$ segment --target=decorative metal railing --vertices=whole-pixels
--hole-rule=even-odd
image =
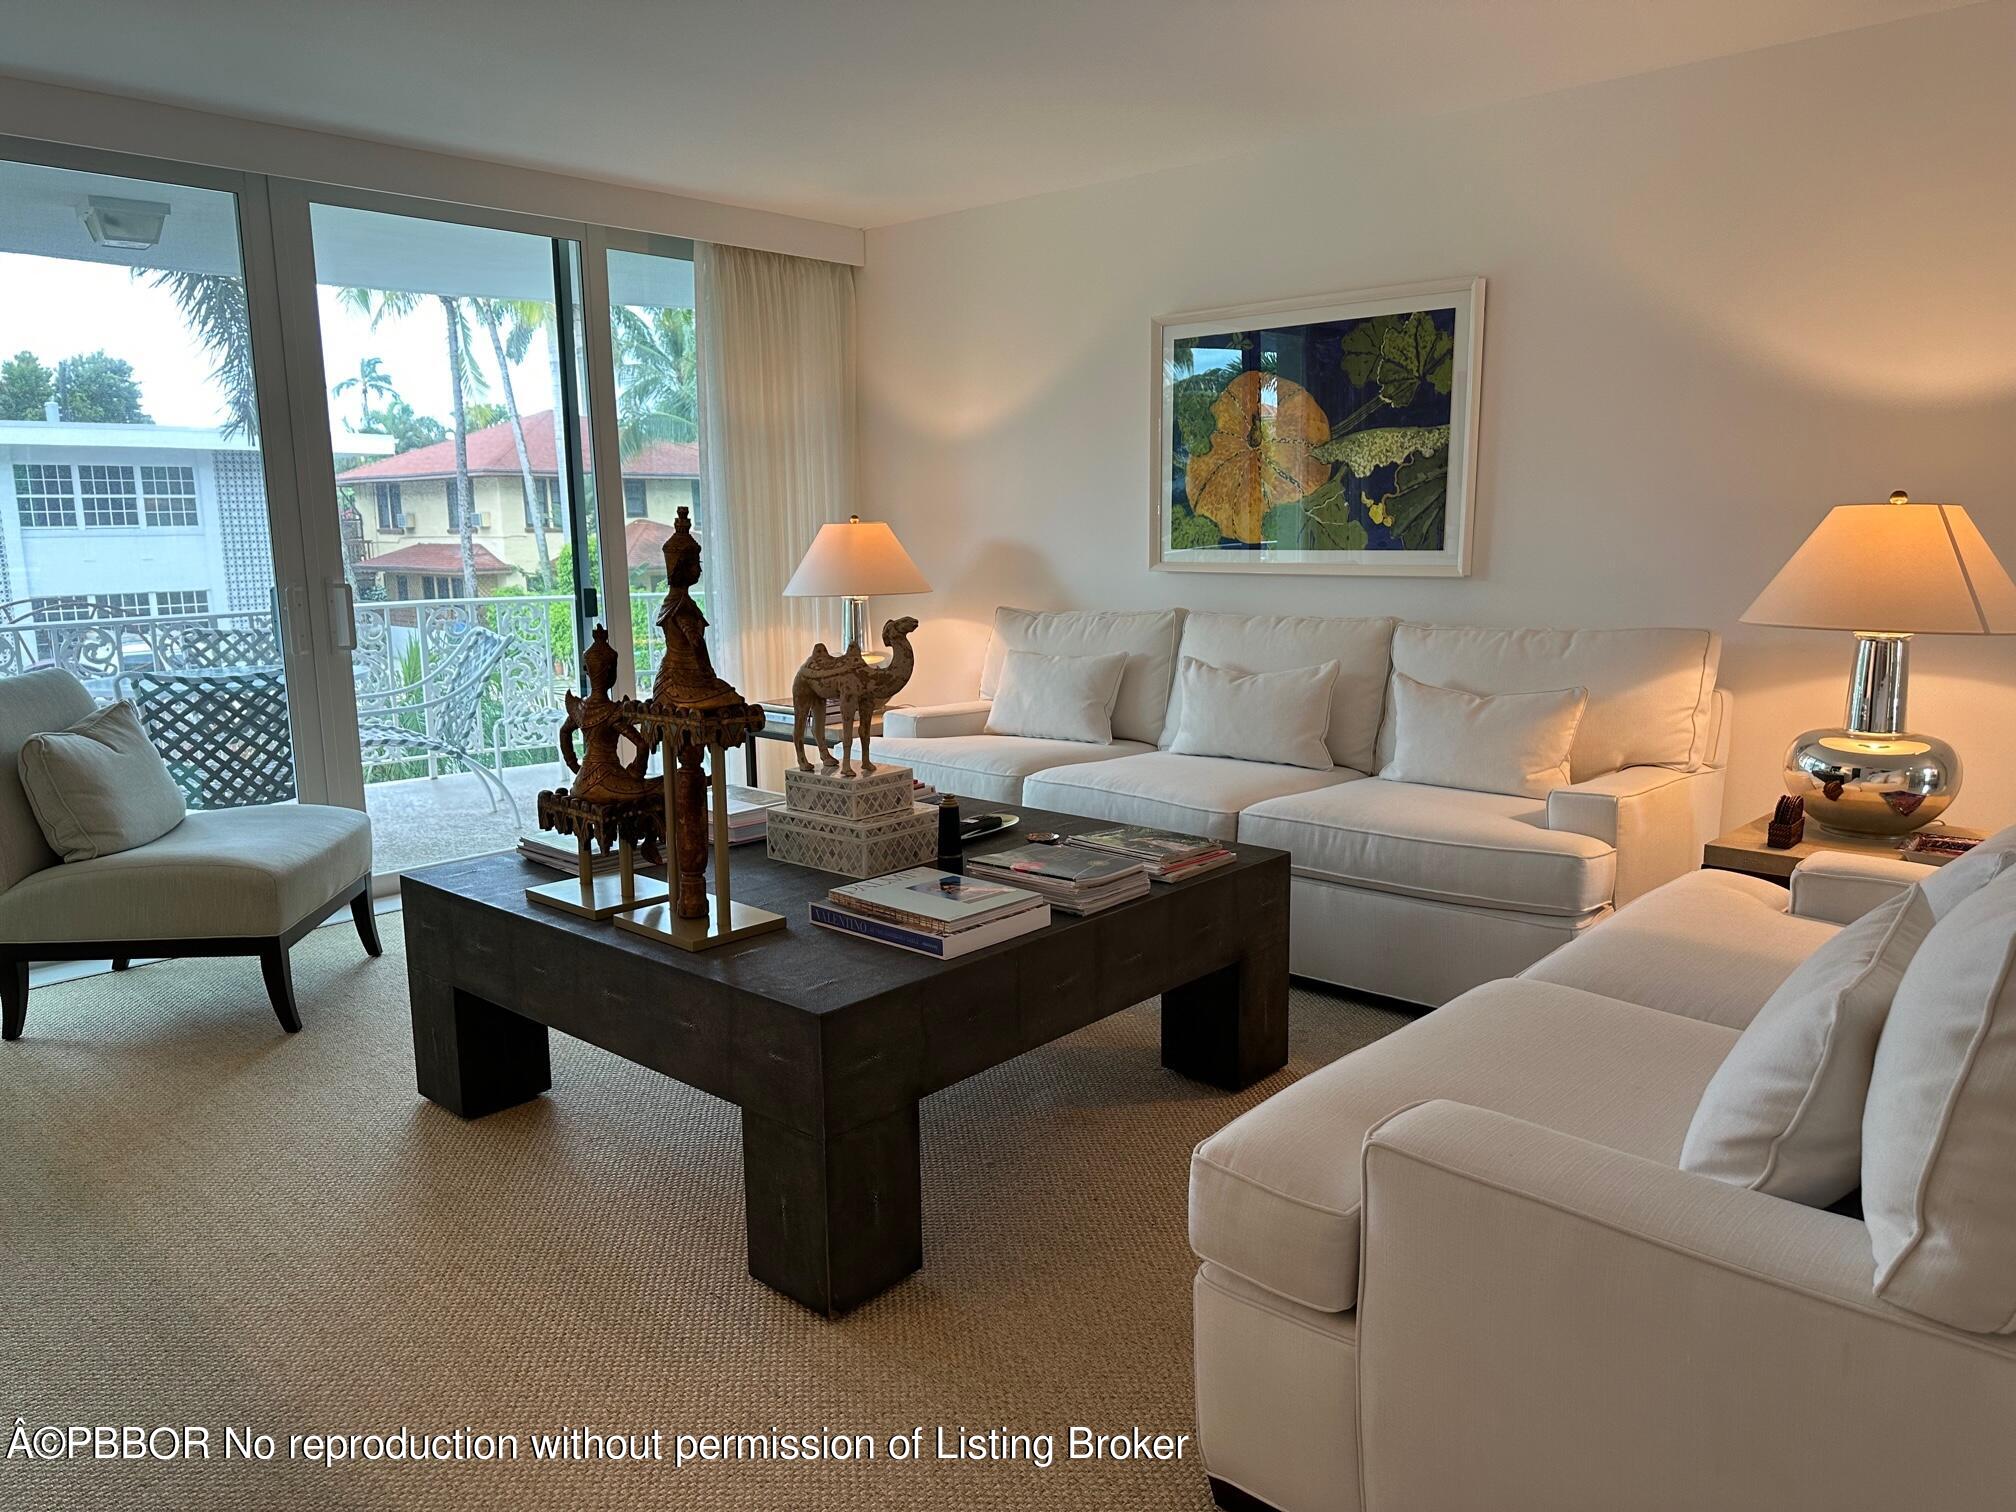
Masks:
[[[439,772],[439,753],[416,754],[425,744],[384,734],[388,717],[412,734],[450,741],[480,753],[493,771],[550,760],[566,692],[578,685],[579,650],[570,595],[509,595],[493,597],[358,602],[352,667],[360,708],[367,782]],[[284,696],[274,618],[271,613],[160,615],[120,613],[117,600],[79,597],[0,606],[0,676],[44,666],[59,666],[78,676],[102,703],[131,694],[135,675],[257,670],[271,673],[276,694]],[[466,636],[479,628],[495,636],[502,649],[486,647],[489,669],[479,685],[456,690],[475,704],[474,711],[434,696]],[[646,684],[655,658],[652,621],[660,594],[631,593],[634,662]],[[225,759],[230,731],[219,731],[219,760]]]

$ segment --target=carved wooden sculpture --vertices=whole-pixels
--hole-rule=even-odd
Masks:
[[[915,658],[907,637],[919,624],[913,617],[887,621],[882,628],[883,641],[892,649],[890,661],[881,667],[867,665],[857,645],[850,645],[845,656],[834,657],[822,642],[816,645],[793,679],[793,743],[799,771],[812,771],[803,743],[808,724],[812,727],[822,767],[839,767],[842,776],[855,776],[851,758],[852,741],[858,729],[863,774],[877,770],[870,757],[870,735],[876,712],[909,682]],[[838,699],[841,727],[841,754],[837,764],[826,742],[826,713],[829,700]]]
[[[652,743],[610,693],[617,675],[618,657],[603,626],[597,625],[583,662],[591,692],[584,698],[570,691],[565,696],[567,717],[559,733],[559,750],[564,763],[575,775],[567,790],[576,801],[615,802],[655,798],[657,785],[646,777]],[[627,762],[622,756],[621,744],[627,740],[634,754]],[[582,750],[577,757],[574,737],[579,734]]]
[[[689,593],[702,575],[700,542],[692,535],[688,509],[683,505],[677,511],[674,529],[662,548],[669,587],[655,621],[667,643],[652,690],[650,702],[661,708],[711,709],[743,706],[745,701],[733,686],[715,674],[704,637],[709,624]]]

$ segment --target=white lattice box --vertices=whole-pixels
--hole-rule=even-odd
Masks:
[[[859,821],[783,809],[770,810],[766,840],[769,858],[860,879],[930,863],[935,859],[937,847],[937,809],[925,805],[909,804],[904,811]]]
[[[794,812],[858,821],[883,816],[902,815],[912,806],[911,796],[914,786],[911,769],[901,765],[883,765],[871,774],[842,777],[834,770],[818,769],[808,773],[787,767],[785,785],[787,807]]]

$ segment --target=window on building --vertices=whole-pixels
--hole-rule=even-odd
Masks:
[[[648,507],[645,482],[637,479],[625,479],[623,485],[623,491],[626,517],[634,519],[647,517]]]
[[[77,469],[82,521],[86,527],[114,528],[139,526],[141,517],[133,468],[125,466],[80,464]]]
[[[40,597],[31,599],[31,610],[35,619],[47,622],[68,622],[86,620],[98,617],[98,611],[92,599],[84,596],[67,596],[63,597]]]
[[[154,596],[156,614],[163,616],[207,615],[209,611],[209,595],[207,590],[158,591]]]
[[[535,479],[536,486],[534,495],[539,519],[544,530],[551,532],[559,528],[558,522],[562,517],[562,497],[558,477],[539,477]],[[525,523],[528,530],[535,528],[533,506],[528,503],[526,512]]]
[[[142,499],[147,526],[168,528],[194,527],[199,524],[195,471],[191,466],[143,466],[139,469]]]
[[[405,525],[401,495],[401,486],[397,483],[379,483],[374,486],[379,530],[386,532],[402,532]]]
[[[99,595],[98,599],[107,617],[122,619],[147,618],[150,614],[150,595],[144,592]]]
[[[411,599],[410,580],[405,574],[395,575],[394,582],[395,586],[394,597],[401,602]]]
[[[451,599],[457,597],[457,584],[455,579],[443,576],[425,575],[422,579],[422,594],[425,599]]]
[[[74,528],[77,524],[76,498],[70,468],[65,465],[33,464],[14,464],[13,473],[20,523],[25,528]]]

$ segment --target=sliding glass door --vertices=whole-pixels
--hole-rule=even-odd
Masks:
[[[298,800],[350,804],[371,812],[380,879],[431,862],[510,847],[531,826],[536,793],[566,780],[553,745],[588,631],[600,621],[623,649],[622,689],[649,678],[665,540],[682,505],[702,516],[691,244],[566,222],[0,138],[0,676],[47,665],[73,671],[101,701],[132,697],[194,807]]]
[[[207,175],[222,188],[0,158],[0,633],[0,677],[47,666],[73,673],[101,703],[130,697],[192,808],[222,808],[321,795],[322,772],[310,731],[303,763],[289,709],[309,670],[301,595],[283,593],[274,550],[257,363],[267,358],[270,327],[255,341],[235,176]],[[253,226],[263,232],[263,201],[254,207]]]
[[[323,390],[341,564],[340,615],[352,628],[346,636],[364,799],[373,821],[378,870],[388,872],[509,846],[532,824],[536,793],[566,781],[553,747],[566,693],[578,685],[583,630],[594,604],[592,460],[580,365],[579,243],[570,239],[318,201],[308,206]]]

